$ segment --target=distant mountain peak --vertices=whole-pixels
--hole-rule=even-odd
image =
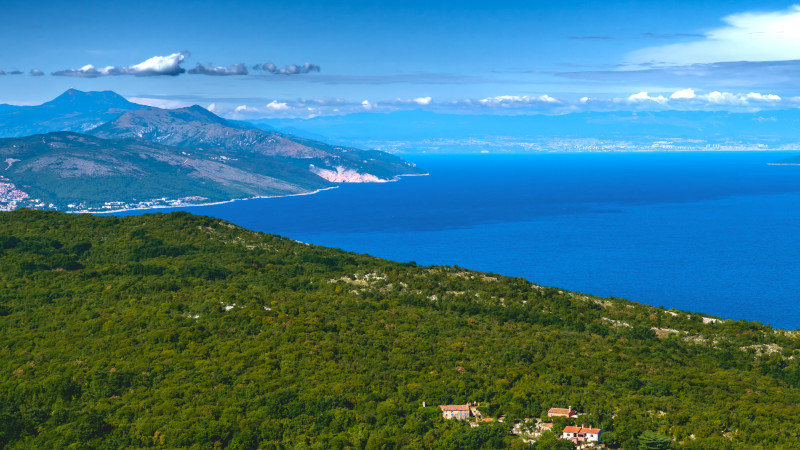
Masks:
[[[116,118],[124,112],[134,110],[150,109],[151,107],[130,102],[120,95],[112,91],[82,91],[71,87],[55,98],[41,105],[29,106],[22,106],[0,105],[0,137],[12,137],[66,130],[79,132],[83,132]]]
[[[224,123],[227,125],[238,127],[238,125],[229,124],[227,120],[217,115],[205,108],[196,104],[185,108],[180,108],[176,111],[185,111],[190,112],[196,115],[200,115],[216,123]]]
[[[71,88],[52,100],[43,104],[42,106],[65,108],[72,108],[83,111],[114,108],[127,110],[145,108],[145,106],[130,102],[122,96],[112,91],[83,91]]]

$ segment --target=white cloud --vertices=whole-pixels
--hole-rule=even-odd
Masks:
[[[781,101],[781,97],[774,94],[764,94],[752,92],[747,94],[738,94],[726,92],[715,91],[707,94],[697,96],[698,99],[703,100],[710,104],[719,105],[742,106],[752,105],[754,103],[777,103]]]
[[[627,101],[632,103],[643,102],[647,102],[651,101],[656,103],[663,104],[667,103],[668,99],[661,95],[654,97],[650,96],[647,91],[644,91],[631,95],[627,98]]]
[[[380,104],[382,106],[389,107],[393,105],[398,106],[411,106],[415,105],[422,106],[427,106],[432,104],[432,97],[428,96],[427,97],[407,98],[397,98],[393,100],[381,101]],[[372,106],[378,106],[377,104]]]
[[[546,94],[539,97],[538,96],[538,100],[543,102],[550,103],[558,103],[560,102],[556,99]]]
[[[800,5],[795,5],[786,10],[769,12],[750,12],[732,15],[722,18],[725,26],[706,32],[704,38],[698,41],[650,47],[634,51],[627,56],[628,62],[635,64],[682,65],[704,63],[744,61],[780,61],[800,59]]]
[[[481,103],[488,105],[498,105],[520,103],[560,103],[558,100],[546,94],[537,97],[531,96],[503,95],[499,96],[488,97],[480,100]]]
[[[691,99],[696,97],[695,92],[693,89],[689,88],[677,91],[672,94],[671,93],[670,99]]]
[[[186,72],[181,66],[188,52],[178,52],[165,56],[155,56],[137,64],[125,67],[105,66],[107,67],[98,68],[90,64],[85,65],[79,69],[70,69],[53,72],[53,75],[92,78],[103,76],[114,75],[153,76],[163,75],[174,76]]]
[[[351,100],[339,98],[285,99],[255,98],[249,99],[205,98],[177,96],[172,100],[141,98],[130,98],[135,102],[152,106],[174,108],[197,104],[206,104],[211,112],[232,119],[277,118],[303,118],[369,112],[387,112],[418,109],[447,114],[534,114],[555,115],[594,111],[727,111],[740,112],[767,111],[800,107],[800,97],[782,96],[773,93],[753,91],[733,92],[721,89],[710,92],[698,87],[675,90],[650,92],[644,91],[618,97],[580,96],[556,99],[547,95],[533,96],[501,95],[482,99],[441,100],[428,102],[427,97],[412,97],[389,100]],[[425,101],[417,102],[420,98]]]
[[[179,52],[164,56],[154,56],[140,63],[128,67],[127,71],[131,74],[139,76],[160,75],[177,75],[186,71],[179,66],[185,60],[185,52]]]
[[[266,108],[271,111],[284,111],[289,109],[289,106],[284,102],[278,102],[274,100],[273,101],[266,105]]]
[[[763,94],[751,92],[745,97],[749,100],[760,101],[776,102],[781,100],[780,96],[773,94],[761,95]]]
[[[746,93],[735,93],[720,91],[714,91],[704,94],[697,94],[694,89],[687,88],[673,92],[668,98],[662,95],[652,96],[645,91],[633,94],[624,99],[614,99],[615,103],[634,105],[641,107],[654,103],[666,107],[681,110],[729,109],[734,110],[744,107],[749,110],[767,107],[779,107],[782,103],[782,98],[774,94],[765,94],[754,92]]]
[[[724,104],[731,105],[740,104],[742,101],[741,97],[731,93],[715,91],[708,94],[698,96],[698,99],[704,100],[709,103],[718,104]]]

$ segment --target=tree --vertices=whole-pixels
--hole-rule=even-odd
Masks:
[[[668,437],[654,433],[651,431],[647,431],[640,437],[639,442],[640,442],[639,447],[640,450],[668,450],[671,445],[671,441]]]
[[[613,447],[617,446],[619,444],[617,436],[615,432],[607,431],[609,432],[604,432],[600,435],[599,442],[608,446]]]
[[[543,432],[539,439],[536,442],[535,448],[538,450],[573,450],[574,446],[572,442],[567,440],[561,439],[554,433],[548,430]]]

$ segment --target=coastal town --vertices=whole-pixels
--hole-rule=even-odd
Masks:
[[[188,206],[203,204],[208,200],[206,197],[196,196],[183,197],[174,199],[165,197],[139,201],[134,200],[130,202],[120,201],[107,201],[100,205],[89,205],[85,202],[75,202],[60,206],[53,203],[47,203],[37,198],[33,198],[26,192],[18,187],[9,179],[0,175],[0,211],[11,211],[22,208],[46,210],[60,210],[75,213],[91,213],[114,212],[130,210],[165,208]]]
[[[538,418],[524,418],[516,421],[511,429],[511,433],[517,436],[528,444],[536,442],[546,433],[554,435],[559,439],[571,442],[578,449],[607,448],[601,441],[602,429],[589,426],[585,424],[576,425],[556,426],[554,419],[566,419],[572,423],[584,414],[580,413],[571,406],[566,408],[554,407],[548,409],[546,419]],[[467,421],[470,427],[478,427],[482,424],[490,423],[495,421],[503,423],[506,417],[502,416],[497,418],[485,417],[478,408],[481,404],[474,402],[464,404],[452,405],[439,405],[443,418],[449,420]]]
[[[200,204],[208,200],[206,197],[198,196],[189,196],[175,199],[165,197],[139,201],[134,200],[130,202],[118,201],[109,201],[105,202],[100,206],[87,206],[86,202],[80,203],[71,203],[67,205],[66,211],[71,212],[114,212],[130,210],[164,208],[188,206],[192,206]]]
[[[34,199],[30,198],[29,194],[20,189],[7,178],[0,175],[0,211],[11,211],[15,209],[26,207],[28,208],[47,209],[54,209],[54,205],[50,204],[46,204],[38,199]]]

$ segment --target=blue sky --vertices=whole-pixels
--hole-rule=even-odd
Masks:
[[[83,90],[113,90],[138,102],[170,107],[200,104],[226,116],[240,118],[304,116],[416,108],[459,113],[561,113],[575,111],[626,109],[772,109],[800,107],[800,7],[788,2],[758,1],[463,1],[250,1],[228,2],[193,1],[83,2],[4,0],[0,22],[0,103],[39,104],[72,87]]]

